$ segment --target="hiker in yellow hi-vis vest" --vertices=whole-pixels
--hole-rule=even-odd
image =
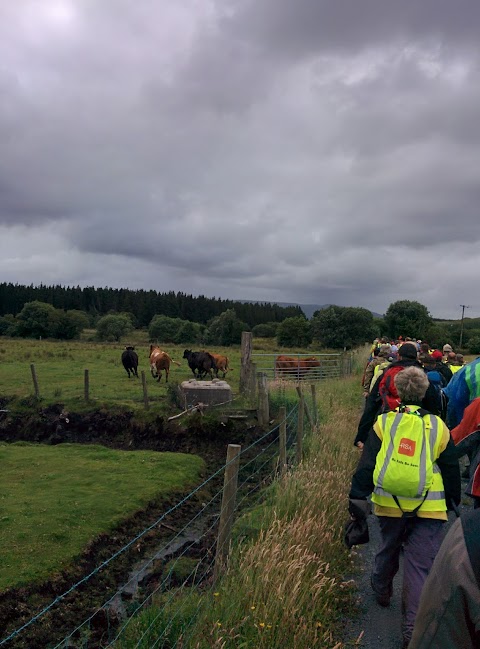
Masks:
[[[375,558],[371,584],[378,604],[386,607],[391,602],[393,579],[399,568],[399,557],[403,547],[402,635],[405,648],[410,640],[423,584],[443,539],[443,526],[447,518],[447,510],[456,507],[461,497],[460,471],[455,448],[448,429],[442,420],[420,407],[430,381],[421,368],[411,366],[396,374],[394,381],[400,400],[400,406],[394,410],[379,415],[367,438],[359,464],[352,480],[349,508],[353,521],[368,515],[369,506],[367,498],[370,494],[380,527],[381,542]]]

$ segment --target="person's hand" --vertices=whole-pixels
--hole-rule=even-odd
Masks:
[[[356,444],[357,448],[361,450],[364,448],[364,443],[360,441],[359,440]]]
[[[348,509],[352,520],[359,520],[357,521],[365,520],[371,512],[371,507],[370,503],[366,500],[358,499],[349,499],[349,505]]]
[[[368,391],[365,391],[363,392],[363,396],[365,399],[369,396],[369,392]]]

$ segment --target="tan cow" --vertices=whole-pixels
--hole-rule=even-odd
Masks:
[[[225,378],[228,371],[232,371],[232,368],[229,368],[229,358],[226,356],[218,354],[211,352],[207,352],[214,358],[216,367],[215,374],[218,379],[218,373],[219,371],[223,372],[223,378]]]
[[[175,361],[165,352],[161,350],[158,346],[150,345],[150,351],[149,360],[152,377],[157,379],[158,383],[161,379],[163,369],[165,372],[165,379],[167,383],[170,369],[170,364],[173,363],[180,367],[180,363]]]
[[[277,375],[284,375],[299,378],[303,378],[309,371],[320,367],[320,361],[314,356],[303,358],[298,358],[281,355],[276,358],[275,365],[275,370]]]

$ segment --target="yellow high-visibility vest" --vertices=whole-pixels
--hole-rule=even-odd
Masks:
[[[375,486],[372,496],[372,501],[382,507],[400,507],[403,512],[438,512],[447,510],[442,476],[436,461],[440,453],[443,430],[443,421],[437,416],[429,414],[422,416],[418,413],[419,406],[408,406],[404,411],[390,411],[379,416],[375,425],[376,432],[380,434],[382,445],[377,457],[373,477]]]

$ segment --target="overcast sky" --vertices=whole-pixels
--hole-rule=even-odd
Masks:
[[[472,305],[466,316],[480,316],[480,38],[480,2],[474,0],[106,0],[4,0],[0,4],[0,281],[173,290],[226,298],[362,306],[383,313],[392,301],[414,298],[427,306],[433,316],[459,318],[462,304]]]

